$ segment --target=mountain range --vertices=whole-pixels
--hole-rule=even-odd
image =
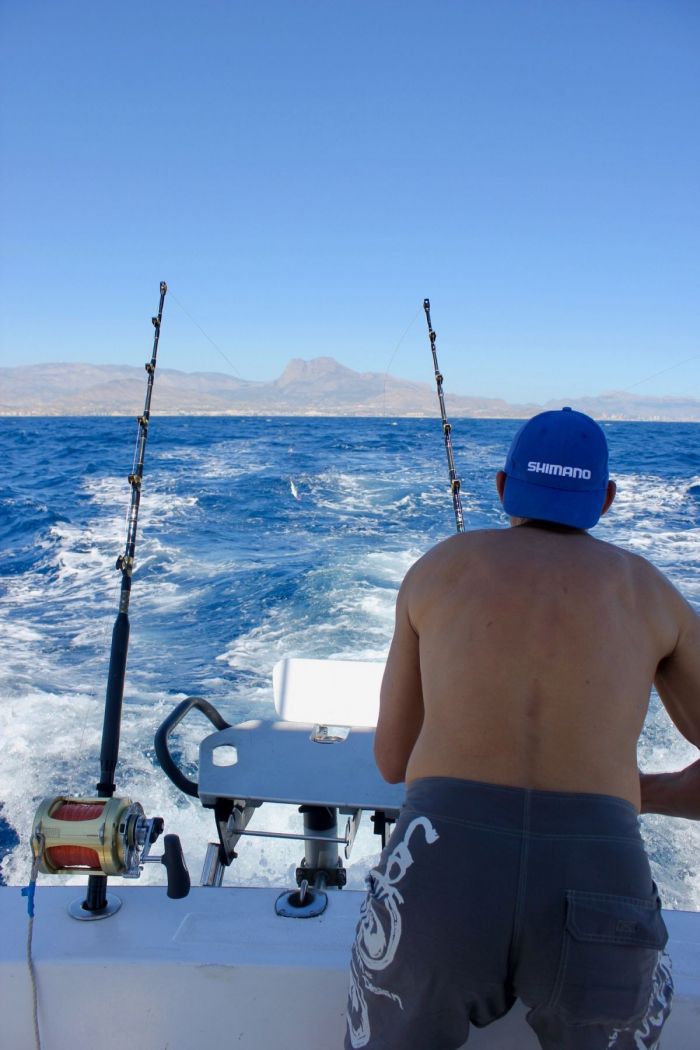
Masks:
[[[207,372],[188,373],[159,367],[153,394],[153,415],[270,415],[407,416],[430,417],[439,414],[435,384],[414,382],[381,373],[353,371],[327,356],[309,360],[293,359],[277,379],[266,382],[247,381],[226,374]],[[145,371],[134,366],[55,363],[0,369],[0,416],[123,415],[138,413],[144,403]],[[509,403],[501,399],[459,395],[444,390],[448,417],[497,418],[526,418],[535,412],[568,404],[599,419],[685,421],[700,422],[700,399],[685,397],[654,397],[614,391],[587,397],[557,399],[543,404]]]

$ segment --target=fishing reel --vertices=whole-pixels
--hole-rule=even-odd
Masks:
[[[42,800],[35,814],[32,830],[32,847],[38,870],[45,874],[83,873],[88,875],[117,876],[134,879],[138,878],[145,863],[162,863],[167,871],[167,895],[174,899],[185,897],[189,893],[190,879],[178,836],[170,834],[164,836],[164,851],[162,856],[150,856],[150,850],[165,828],[161,817],[147,818],[140,804],[127,798],[76,798],[65,796],[56,796]]]
[[[147,818],[140,804],[127,798],[112,797],[115,787],[112,779],[118,760],[123,695],[130,628],[128,614],[144,459],[161,321],[167,284],[161,281],[158,314],[152,320],[155,330],[151,360],[146,365],[148,380],[143,414],[138,419],[139,427],[133,472],[129,477],[131,496],[125,552],[116,563],[122,574],[118,613],[113,627],[100,757],[100,782],[96,785],[97,798],[75,798],[64,795],[43,799],[35,814],[31,838],[34,860],[30,884],[26,889],[30,918],[33,914],[33,897],[38,871],[48,874],[82,873],[89,875],[86,898],[71,905],[70,914],[79,919],[99,919],[115,913],[122,904],[120,898],[108,896],[106,889],[108,875],[136,879],[147,862],[162,863],[167,870],[168,896],[176,899],[188,896],[190,880],[179,840],[175,835],[164,835],[164,851],[161,857],[150,857],[151,848],[165,828],[161,817]]]

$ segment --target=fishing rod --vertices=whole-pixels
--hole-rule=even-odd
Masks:
[[[423,302],[427,323],[433,360],[435,377],[442,420],[442,425],[445,444],[457,531],[459,533],[464,532],[465,528],[460,493],[461,483],[457,476],[454,459],[451,437],[451,425],[447,420],[443,389],[443,377],[439,368],[436,350],[436,334],[432,327],[430,311],[430,300],[426,297]]]
[[[191,883],[177,835],[165,835],[163,856],[150,856],[151,848],[163,831],[164,823],[161,817],[147,818],[140,803],[116,796],[114,779],[118,758],[124,688],[130,629],[128,613],[134,564],[138,519],[157,355],[167,284],[161,281],[158,314],[152,318],[154,334],[151,358],[145,366],[148,377],[143,414],[137,418],[138,430],[132,470],[128,477],[131,493],[125,550],[117,559],[116,567],[121,573],[119,604],[112,635],[100,755],[100,780],[96,787],[98,798],[77,798],[64,795],[42,800],[36,812],[32,832],[34,863],[28,890],[30,919],[33,914],[33,895],[38,870],[46,874],[81,872],[89,874],[86,898],[74,902],[68,910],[76,919],[99,919],[115,913],[121,905],[121,899],[107,895],[107,875],[138,878],[145,862],[162,862],[168,873],[168,897],[186,897]]]
[[[158,312],[152,319],[154,335],[151,359],[145,366],[148,377],[143,415],[137,417],[138,429],[133,471],[127,478],[131,488],[131,495],[125,552],[117,558],[116,569],[121,572],[121,585],[118,611],[113,630],[110,656],[100,759],[101,767],[101,779],[96,788],[100,797],[113,797],[115,789],[114,775],[118,759],[122,706],[130,628],[128,613],[131,589],[145,452],[150,418],[150,410],[164,302],[168,284],[161,282]]]

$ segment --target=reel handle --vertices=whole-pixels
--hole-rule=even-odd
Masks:
[[[167,877],[167,896],[172,899],[181,899],[188,895],[191,884],[190,876],[186,864],[179,837],[174,834],[166,834],[163,841],[164,845],[164,851],[160,861],[166,867]]]

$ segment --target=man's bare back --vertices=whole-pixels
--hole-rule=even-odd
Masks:
[[[409,570],[398,599],[396,629],[387,664],[375,750],[382,775],[393,781],[445,776],[539,789],[598,793],[622,797],[640,808],[640,782],[636,752],[653,682],[673,719],[689,740],[700,744],[700,632],[698,617],[666,578],[644,559],[591,537],[587,532],[525,521],[511,528],[460,534],[436,546]]]

